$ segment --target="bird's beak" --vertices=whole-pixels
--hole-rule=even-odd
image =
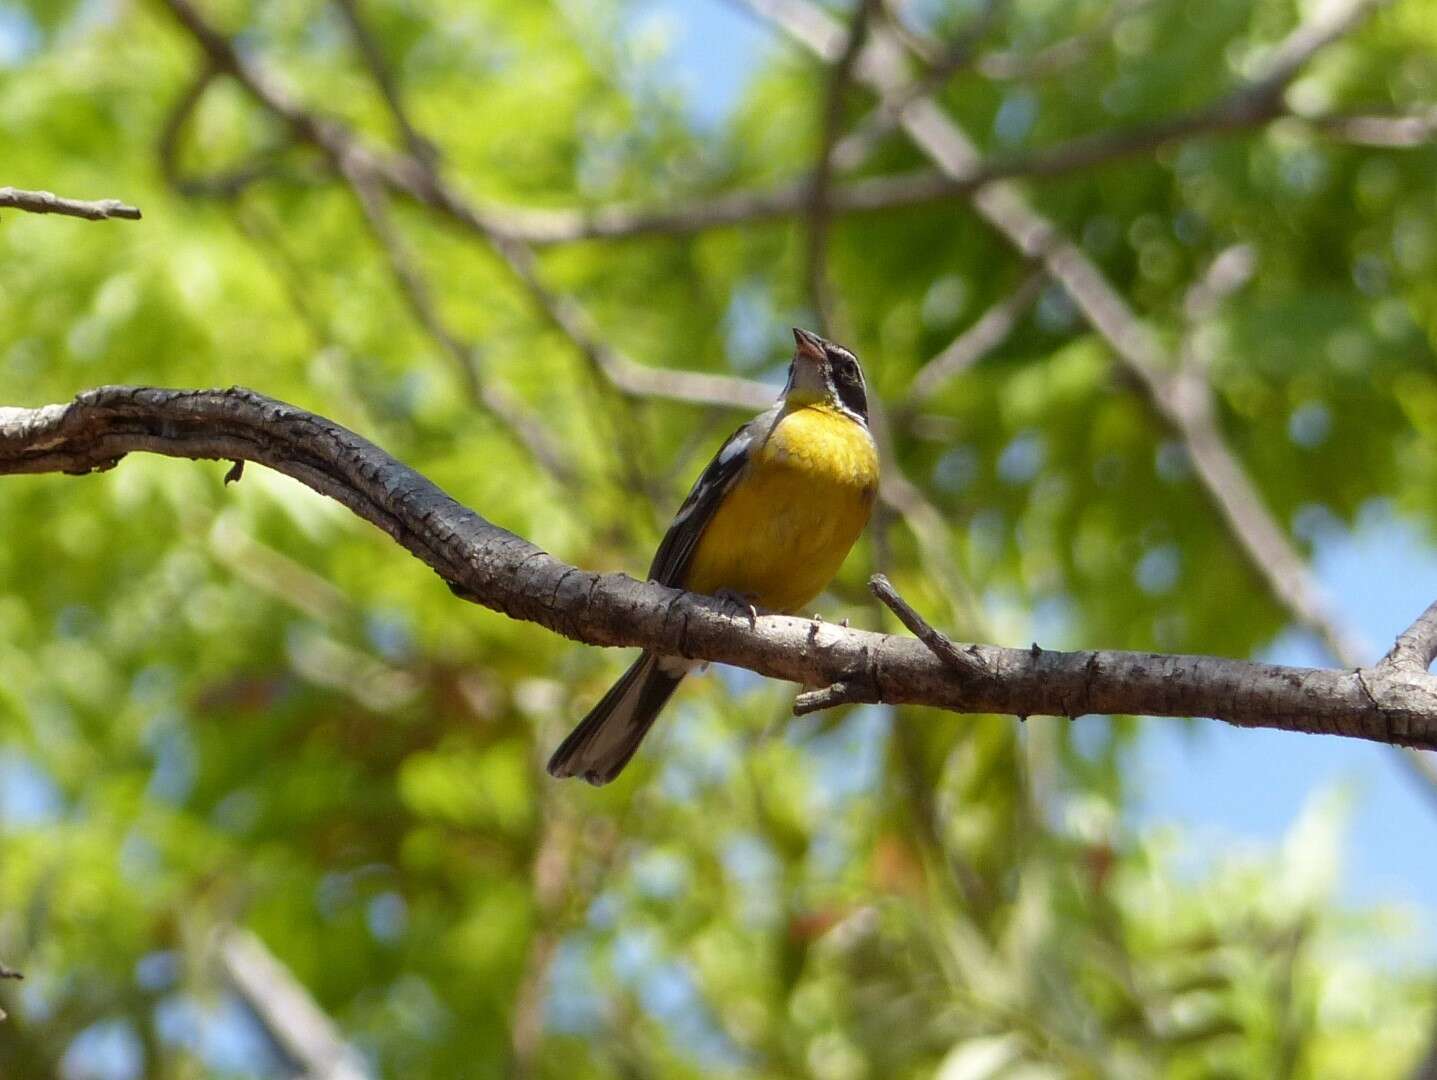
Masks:
[[[796,345],[795,360],[801,357],[813,361],[820,361],[824,359],[825,352],[823,339],[808,331],[795,327],[792,330]]]

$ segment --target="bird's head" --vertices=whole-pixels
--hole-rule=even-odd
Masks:
[[[827,341],[814,333],[795,327],[793,331],[796,345],[784,395],[787,400],[796,404],[822,402],[839,409],[865,425],[869,421],[865,378],[856,356],[846,348]]]

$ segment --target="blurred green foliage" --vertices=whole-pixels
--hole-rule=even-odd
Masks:
[[[29,977],[5,989],[4,1076],[102,1076],[119,1061],[161,1078],[285,1074],[208,960],[214,927],[245,924],[289,967],[384,1076],[940,1077],[1391,1077],[1425,1048],[1431,994],[1387,956],[1404,938],[1391,917],[1343,913],[1330,895],[1341,808],[1315,805],[1277,854],[1192,867],[1180,835],[1138,837],[1124,822],[1133,721],[976,718],[867,708],[789,720],[790,688],[723,671],[686,689],[633,767],[602,792],[547,779],[543,758],[625,661],[457,601],[424,567],[339,507],[257,467],[226,488],[223,467],[135,457],[101,478],[8,477],[0,486],[0,956]],[[7,405],[55,402],[101,382],[253,386],[359,429],[495,521],[584,567],[641,572],[671,510],[735,417],[717,410],[618,397],[541,317],[485,245],[409,207],[395,208],[448,321],[482,366],[547,420],[583,474],[573,489],[555,482],[467,398],[450,360],[412,319],[350,194],[231,83],[210,87],[182,141],[182,169],[206,173],[263,155],[274,167],[233,199],[183,198],[161,179],[157,139],[201,61],[160,2],[0,4],[14,55],[0,63],[0,183],[139,203],[143,222],[96,224],[7,213],[0,222],[0,396]],[[1431,189],[1437,150],[1363,150],[1284,121],[1244,136],[1198,139],[1032,189],[1169,341],[1188,335],[1209,361],[1226,431],[1303,545],[1384,498],[1421,523],[1437,522],[1436,208]],[[943,626],[996,639],[1248,655],[1285,625],[1192,478],[1182,452],[1061,294],[1049,288],[1009,340],[895,433],[899,462],[942,513],[954,566],[976,601],[947,596],[903,520],[882,514],[821,606],[826,618],[881,624],[862,582],[879,567]],[[717,131],[694,124],[635,7],[609,1],[368,0],[361,6],[449,177],[479,200],[535,206],[677,199],[800,176],[813,164],[825,78],[809,57],[774,49],[735,115]],[[1299,17],[1289,0],[1150,0],[1111,22],[1105,3],[1015,0],[979,46],[1028,54],[1079,33],[1089,42],[1069,68],[1017,81],[965,70],[945,91],[945,105],[995,153],[1037,146],[1202,105]],[[583,302],[607,338],[645,364],[774,377],[790,323],[807,324],[801,224],[779,222],[689,236],[586,243],[544,253],[544,279]],[[839,220],[833,234],[833,280],[876,393],[898,402],[917,368],[1026,274],[1012,252],[957,202]],[[208,0],[200,6],[306,102],[386,141],[394,128],[334,6],[321,0]],[[1325,108],[1424,108],[1437,97],[1437,4],[1406,0],[1312,62],[1292,92]],[[1182,324],[1186,287],[1233,243],[1253,246],[1257,276],[1199,328]],[[913,5],[931,33],[954,37],[979,5]],[[876,174],[923,164],[895,135],[866,167]]]

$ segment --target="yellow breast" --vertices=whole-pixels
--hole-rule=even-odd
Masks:
[[[878,464],[874,442],[865,428],[835,409],[820,404],[795,408],[783,415],[707,526],[694,553],[685,584],[693,590],[710,594],[723,588],[752,597],[756,606],[791,613],[808,604],[832,579],[867,522],[877,492]]]

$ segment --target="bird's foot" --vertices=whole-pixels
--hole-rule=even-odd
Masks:
[[[753,601],[754,597],[750,594],[743,594],[731,589],[718,589],[714,594],[716,598],[734,606],[741,613],[746,615],[751,628],[755,626],[759,612]]]

